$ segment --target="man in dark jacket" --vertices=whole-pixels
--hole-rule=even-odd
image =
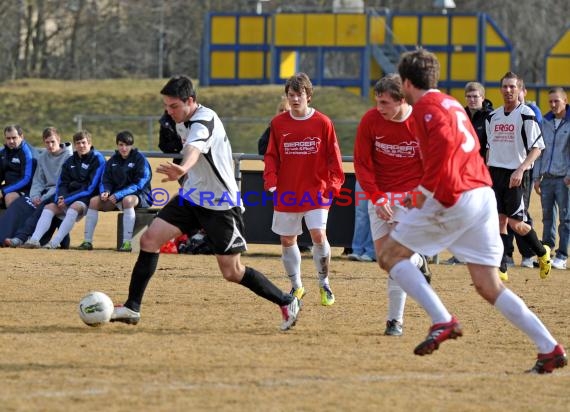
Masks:
[[[466,105],[465,109],[478,136],[480,144],[480,154],[485,160],[486,156],[487,137],[485,126],[485,121],[488,115],[494,110],[491,101],[485,98],[485,90],[482,84],[475,82],[468,82],[465,87],[465,96],[467,105]]]
[[[119,209],[123,211],[123,243],[118,250],[122,252],[131,252],[132,248],[131,243],[136,217],[134,208],[148,208],[150,204],[151,181],[152,175],[151,168],[145,156],[134,147],[134,137],[130,131],[122,131],[116,135],[117,150],[106,163],[99,189],[99,194],[91,198],[86,216],[85,231],[85,239],[78,249],[83,250],[93,250],[93,236],[98,220],[98,211],[110,211]]]
[[[22,129],[19,125],[9,125],[4,129],[5,145],[0,151],[0,208],[6,208],[20,196],[28,194],[30,189],[36,165],[35,152],[33,148],[25,141]]]

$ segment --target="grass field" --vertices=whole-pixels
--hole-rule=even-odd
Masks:
[[[116,213],[102,214],[95,236],[95,251],[0,249],[4,267],[0,280],[0,411],[71,411],[84,410],[129,411],[384,411],[568,411],[569,405],[570,367],[548,376],[529,375],[522,373],[533,365],[537,353],[531,342],[474,293],[465,266],[433,265],[433,285],[451,311],[456,314],[464,326],[464,338],[444,343],[436,353],[421,358],[412,354],[413,348],[424,338],[430,321],[414,301],[408,301],[402,338],[383,336],[386,308],[386,275],[373,263],[350,262],[334,247],[331,280],[337,301],[333,307],[320,307],[312,260],[305,254],[302,264],[307,295],[297,326],[286,334],[277,330],[281,321],[279,309],[240,286],[223,281],[212,256],[162,255],[157,271],[148,288],[139,325],[108,324],[100,328],[86,327],[77,315],[78,300],[90,290],[103,290],[117,303],[122,303],[127,295],[130,273],[137,255],[113,252],[115,244]],[[568,271],[554,271],[548,280],[539,280],[538,269],[511,268],[508,286],[526,301],[562,343],[570,346]],[[267,274],[280,288],[290,288],[280,261],[280,247],[272,245],[252,245],[242,261]],[[74,247],[82,241],[83,221],[71,233]],[[536,198],[530,211],[538,217]]]

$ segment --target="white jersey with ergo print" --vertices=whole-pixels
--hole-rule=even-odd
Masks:
[[[513,170],[517,169],[526,159],[528,151],[535,147],[540,149],[544,149],[544,141],[534,113],[529,107],[523,104],[519,104],[511,113],[505,113],[503,106],[492,112],[486,122],[486,128],[488,139],[488,166],[498,167]]]

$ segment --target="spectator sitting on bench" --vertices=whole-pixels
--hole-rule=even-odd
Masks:
[[[55,194],[57,181],[61,173],[63,163],[72,155],[72,148],[70,142],[62,143],[57,129],[53,127],[48,127],[43,131],[42,138],[46,149],[38,156],[37,167],[32,182],[29,196],[20,196],[12,203],[0,220],[0,238],[5,246],[16,247],[21,246],[30,236],[34,231],[45,205],[52,202]],[[62,221],[58,219],[53,219],[51,227],[39,241],[42,245],[48,242]],[[62,242],[62,248],[69,248],[69,235]]]
[[[148,208],[150,204],[150,197],[152,172],[149,163],[144,155],[134,148],[134,135],[128,131],[122,131],[116,135],[117,150],[106,163],[99,190],[100,195],[93,196],[90,200],[86,217],[84,241],[77,249],[84,250],[93,250],[93,236],[98,220],[98,211],[111,211],[119,209],[123,211],[123,242],[117,251],[124,252],[131,252],[132,248],[131,242],[135,223],[135,207]]]
[[[40,248],[40,238],[48,231],[54,216],[65,215],[56,235],[43,247],[47,249],[54,249],[58,248],[63,239],[72,229],[76,221],[80,220],[85,214],[91,197],[98,192],[98,188],[105,165],[105,159],[102,154],[93,148],[91,135],[86,131],[81,131],[72,136],[75,150],[72,156],[64,162],[59,180],[56,189],[53,202],[46,205],[39,219],[34,232],[30,238],[22,247],[31,248]]]

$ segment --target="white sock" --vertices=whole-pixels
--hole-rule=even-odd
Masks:
[[[405,304],[407,295],[397,282],[390,276],[388,276],[387,286],[388,292],[388,319],[386,320],[391,320],[395,319],[403,325],[403,317]]]
[[[94,209],[88,209],[86,216],[85,226],[84,233],[84,241],[92,243],[95,229],[98,222],[98,210]]]
[[[447,310],[436,293],[429,285],[420,271],[417,267],[413,265],[409,259],[405,259],[394,265],[390,271],[390,275],[401,287],[404,291],[421,305],[431,318],[433,324],[438,323],[445,323],[451,321],[451,315]]]
[[[286,272],[291,282],[292,287],[296,289],[302,287],[301,272],[301,254],[297,244],[289,247],[282,247],[282,261]]]
[[[318,275],[319,279],[319,283],[321,287],[325,286],[329,286],[329,268],[331,256],[330,257],[331,252],[330,245],[327,239],[325,242],[318,244],[313,242],[313,259]]]
[[[123,211],[123,241],[131,241],[132,239],[136,216],[134,208],[125,208]]]
[[[51,225],[52,219],[53,221],[54,214],[51,210],[44,208],[40,217],[37,223],[33,234],[32,234],[30,239],[39,242],[43,235],[47,232]]]
[[[414,253],[410,258],[410,260],[414,266],[418,267],[419,270],[421,268],[423,264],[423,260],[421,256],[417,253]]]
[[[504,289],[499,295],[495,302],[495,307],[515,326],[525,333],[536,345],[539,353],[549,353],[553,350],[557,343],[556,341],[540,320],[526,305],[518,296],[509,289]]]
[[[70,232],[74,225],[77,219],[78,213],[75,209],[69,208],[66,213],[65,217],[62,222],[56,234],[53,238],[51,242],[54,246],[58,246],[66,235]]]

